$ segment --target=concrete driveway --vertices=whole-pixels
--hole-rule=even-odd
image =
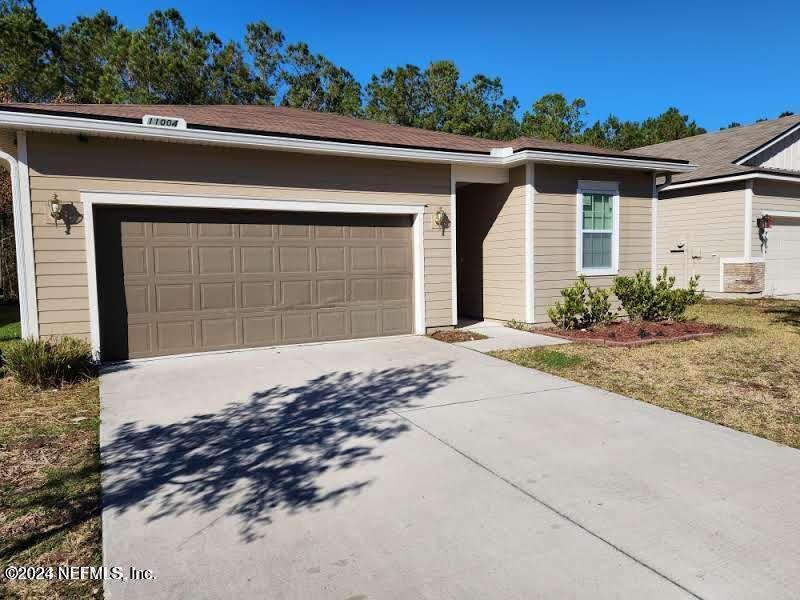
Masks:
[[[109,598],[242,597],[315,599],[420,598],[797,598],[800,585],[800,452],[783,446],[425,338],[405,337],[158,360],[122,366],[102,375],[102,454],[105,462],[103,530],[105,565],[152,570],[155,580],[108,582]]]

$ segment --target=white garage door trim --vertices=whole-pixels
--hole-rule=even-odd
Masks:
[[[89,295],[90,337],[93,355],[99,357],[100,350],[100,334],[93,216],[93,205],[123,205],[153,207],[264,210],[302,212],[364,214],[392,214],[413,216],[414,296],[415,334],[425,335],[424,266],[424,213],[425,205],[345,203],[322,201],[300,201],[218,196],[185,196],[156,194],[85,191],[80,193],[84,211],[85,237]]]

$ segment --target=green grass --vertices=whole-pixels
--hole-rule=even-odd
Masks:
[[[560,373],[564,370],[582,365],[585,361],[583,357],[556,350],[545,348],[532,348],[521,356],[518,364],[532,368],[543,370],[548,370],[555,373]]]
[[[19,308],[17,304],[0,304],[0,350],[10,342],[20,339],[21,335],[21,325],[20,321]]]
[[[800,305],[800,301],[764,299],[735,301],[707,301],[690,308],[687,316],[705,322],[733,327],[734,332],[712,338],[628,348],[576,343],[560,346],[557,351],[538,348],[494,352],[494,356],[608,390],[789,445],[800,449]],[[545,352],[558,352],[554,357]]]
[[[8,378],[0,381],[0,454],[0,573],[6,565],[101,565],[101,554],[99,429],[99,397],[97,380],[92,380],[60,389],[39,391],[19,384]],[[102,583],[94,581],[57,582],[40,581],[36,582],[4,582],[3,598],[85,598],[102,596]]]

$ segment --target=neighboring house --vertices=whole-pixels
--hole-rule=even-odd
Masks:
[[[559,291],[585,272],[598,285],[608,285],[613,275],[652,267],[656,177],[688,173],[694,167],[682,159],[526,139],[498,142],[291,109],[255,106],[34,105],[0,104],[0,155],[13,170],[23,332],[25,336],[84,336],[105,360],[374,336],[417,333],[455,325],[461,316],[542,323]]]
[[[666,266],[683,283],[692,275],[700,275],[700,286],[713,295],[785,295],[800,294],[800,116],[790,116],[638,149],[636,151],[659,156],[677,156],[687,159],[699,167],[693,172],[673,176],[659,186],[657,253],[659,266]]]

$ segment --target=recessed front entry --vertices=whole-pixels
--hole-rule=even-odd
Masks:
[[[94,218],[101,356],[107,360],[329,340],[405,334],[414,331],[412,217],[403,215],[368,215],[97,206]]]

